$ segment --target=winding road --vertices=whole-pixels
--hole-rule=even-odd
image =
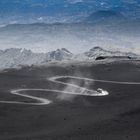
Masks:
[[[140,83],[136,82],[121,82],[117,81],[101,80],[93,79],[81,77],[69,76],[54,76],[56,77],[47,78],[46,80],[53,82],[57,84],[61,84],[67,86],[65,87],[69,87],[74,88],[79,90],[79,92],[73,91],[60,90],[44,89],[34,89],[30,88],[26,89],[21,89],[11,90],[10,92],[11,94],[23,97],[29,98],[35,101],[36,102],[30,102],[14,101],[0,101],[0,103],[9,104],[15,104],[32,105],[47,105],[53,102],[54,101],[48,100],[49,99],[34,96],[23,93],[20,92],[29,91],[42,91],[47,93],[48,92],[62,93],[67,94],[81,95],[86,96],[105,96],[110,94],[106,91],[102,89],[94,90],[87,89],[86,87],[81,87],[72,83],[69,83],[60,81],[61,79],[82,80],[90,82],[95,82],[110,83],[117,84],[134,85],[140,85]]]

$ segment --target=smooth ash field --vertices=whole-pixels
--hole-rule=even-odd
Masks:
[[[125,61],[118,60],[118,61],[103,62],[103,63],[94,62],[66,63],[62,62],[39,67],[31,66],[33,67],[24,67],[21,69],[12,69],[1,71],[0,76],[0,140],[86,140],[84,139],[93,140],[138,140],[140,137],[140,101],[139,103],[140,95],[140,61],[133,60]]]

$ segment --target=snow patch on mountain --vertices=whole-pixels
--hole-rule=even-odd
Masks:
[[[9,48],[11,49],[1,50],[0,51],[0,69],[9,68],[13,68],[23,65],[39,65],[43,63],[47,63],[49,61],[59,61],[67,59],[70,59],[72,57],[72,53],[71,53],[67,50],[63,48],[62,49],[58,49],[55,51],[43,53],[35,53],[30,50],[25,49],[13,48]]]
[[[64,48],[60,49],[56,49],[58,50],[54,51],[47,53],[47,60],[53,61],[51,60],[57,60],[61,61],[64,60],[71,59],[73,55],[71,52]]]

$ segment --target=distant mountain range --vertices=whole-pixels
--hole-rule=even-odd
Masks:
[[[96,12],[95,12],[88,16],[85,20],[85,22],[92,22],[90,23],[95,22],[118,22],[119,20],[119,22],[127,19],[124,15],[117,11],[109,10],[101,10]]]
[[[79,61],[94,60],[98,57],[124,57],[125,58],[130,57],[128,58],[133,57],[131,58],[139,57],[139,55],[130,52],[126,52],[114,51],[104,50],[103,48],[96,46],[98,47],[94,47],[88,51],[84,53],[78,54],[72,54],[71,52],[64,48],[60,49],[58,49],[55,51],[48,52],[44,53],[35,53],[30,50],[25,49],[13,48],[4,50],[0,50],[0,69],[10,68],[14,68],[22,66],[41,65],[49,63],[47,62],[60,61],[65,61],[74,60]]]
[[[55,50],[57,51],[53,51],[46,53],[35,53],[30,50],[25,49],[13,48],[9,48],[11,49],[1,50],[0,53],[0,69],[9,68],[11,68],[23,65],[38,65],[45,64],[50,61],[57,61],[68,60],[72,58],[73,56],[73,54],[69,52],[69,51],[64,48],[60,49]]]
[[[102,48],[97,46],[98,47],[94,47],[87,52],[84,53],[84,55],[88,57],[90,59],[96,59],[96,58],[101,56],[104,57],[117,57],[115,56],[120,57],[130,57],[135,58],[133,57],[138,57],[139,55],[134,53],[128,52],[114,51],[110,50],[112,51],[108,50],[106,50]]]
[[[42,23],[47,24],[64,23],[86,23],[84,22],[96,23],[102,21],[102,22],[107,21],[115,22],[128,20],[129,21],[133,21],[138,20],[140,19],[140,15],[133,15],[135,14],[128,16],[125,12],[121,12],[118,10],[108,9],[106,10],[98,10],[93,12],[83,13],[82,12],[75,15],[71,14],[66,15],[61,13],[60,14],[51,16],[52,15],[46,15],[42,14],[38,15],[37,13],[35,14],[29,14],[23,15],[25,14],[19,15],[13,15],[15,14],[8,16],[7,15],[5,16],[3,15],[2,17],[0,14],[0,27],[4,25],[15,24],[31,24]]]
[[[91,19],[95,21],[95,20],[99,20],[101,18],[106,18],[110,17],[110,15],[113,17],[122,15],[126,18],[131,19],[139,19],[140,17],[140,1],[138,0],[108,0],[1,0],[0,3],[0,24],[21,24],[42,23],[75,23],[84,21],[87,19],[91,21]],[[118,19],[121,17],[117,18]]]
[[[140,19],[140,1],[138,0],[107,0],[1,0],[0,3],[0,27],[11,24],[27,24],[44,23],[48,24],[61,23],[73,23],[94,22],[112,20],[113,23],[114,19],[116,21],[124,19],[130,20],[135,20]]]

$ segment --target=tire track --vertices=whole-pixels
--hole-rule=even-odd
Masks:
[[[84,87],[81,87],[77,85],[70,83],[68,83],[60,81],[59,80],[63,78],[64,79],[70,78],[71,79],[75,79],[87,81],[93,82],[110,83],[115,84],[132,85],[140,85],[140,83],[138,82],[122,82],[116,81],[102,80],[86,78],[82,77],[68,76],[55,76],[50,78],[45,80],[47,80],[53,82],[57,84],[59,84],[71,87],[71,88],[75,88],[81,91],[79,92],[70,92],[61,90],[45,89],[31,89],[33,88],[23,89],[11,90],[10,92],[11,94],[23,97],[29,98],[35,101],[34,103],[32,102],[28,102],[28,103],[20,101],[0,101],[0,103],[15,104],[32,105],[47,105],[53,102],[53,101],[43,98],[30,95],[23,93],[20,92],[29,91],[39,91],[52,92],[68,94],[78,95],[87,96],[105,96],[110,94],[106,91],[102,89],[94,90],[88,89]]]

